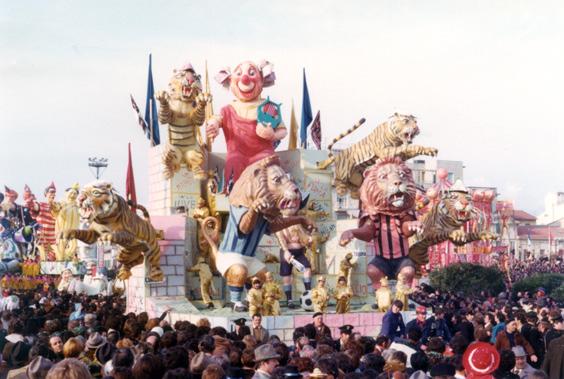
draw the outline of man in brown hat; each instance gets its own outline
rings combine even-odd
[[[278,359],[281,357],[277,353],[274,348],[271,344],[265,344],[260,346],[255,349],[255,360],[257,363],[258,367],[252,379],[270,379],[272,374],[276,368],[279,364]]]

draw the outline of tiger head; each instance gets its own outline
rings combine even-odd
[[[195,101],[196,97],[201,93],[202,87],[199,75],[196,74],[194,69],[189,63],[179,70],[175,70],[169,84],[170,97],[175,100],[188,101]]]
[[[416,192],[415,183],[413,177],[412,172],[402,159],[398,157],[386,158],[378,160],[375,165],[371,167],[364,172],[364,180],[360,190],[360,197],[364,212],[370,215],[380,214],[397,215],[410,211],[414,208]]]
[[[460,180],[457,180],[453,186],[449,190],[442,195],[441,200],[438,206],[440,213],[447,217],[452,222],[456,225],[462,225],[471,219],[476,212],[473,206],[472,198]]]
[[[418,135],[420,131],[415,116],[411,115],[405,115],[394,113],[394,115],[389,118],[387,122],[389,129],[399,145],[408,144],[412,144],[414,137]]]
[[[95,181],[85,186],[82,190],[77,200],[82,218],[90,220],[94,218],[101,218],[112,215],[117,207],[116,195],[114,191],[111,183],[103,181]]]

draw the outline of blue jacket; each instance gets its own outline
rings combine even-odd
[[[395,314],[390,310],[385,313],[383,318],[381,331],[380,334],[388,337],[393,341],[397,338],[401,337],[405,335],[405,326],[402,315],[399,312]]]
[[[450,341],[452,336],[450,331],[444,319],[439,319],[433,316],[427,319],[423,331],[422,341],[427,344],[428,339],[432,337],[441,337],[446,342]]]

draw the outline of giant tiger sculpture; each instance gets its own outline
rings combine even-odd
[[[205,121],[205,109],[207,102],[211,101],[210,94],[203,94],[199,75],[196,74],[191,64],[187,63],[179,70],[175,70],[169,84],[169,92],[160,91],[155,95],[160,104],[159,121],[163,124],[169,124],[169,141],[163,155],[164,177],[169,179],[178,171],[183,163],[192,171],[197,179],[203,179],[208,178],[203,168],[204,156],[199,135],[199,127]]]
[[[480,217],[480,211],[473,207],[472,198],[468,191],[460,180],[457,180],[453,186],[447,191],[443,193],[440,199],[421,219],[422,225],[422,233],[417,235],[416,240],[409,249],[409,256],[416,266],[418,277],[420,274],[420,268],[429,262],[428,248],[448,240],[457,246],[462,246],[468,243],[480,240],[484,241],[497,239],[497,235],[485,230],[481,230],[465,232],[462,227],[468,222],[472,220],[478,220]]]
[[[246,281],[253,276],[258,276],[263,282],[266,269],[264,263],[254,257],[261,238],[265,233],[275,233],[290,226],[300,224],[310,232],[315,226],[303,216],[282,216],[281,209],[294,210],[294,214],[302,205],[302,197],[298,188],[281,167],[279,158],[274,154],[256,162],[246,168],[234,185],[229,197],[230,205],[230,213],[223,240],[218,249],[216,233],[209,233],[217,219],[213,217],[208,217],[201,223],[203,236],[208,241],[215,259],[218,270],[226,279],[230,292],[231,301],[236,311],[243,311],[247,308],[242,304],[242,293]]]
[[[380,281],[383,277],[396,278],[400,273],[406,285],[410,285],[415,273],[415,264],[408,256],[409,249],[408,238],[421,229],[421,223],[416,220],[414,209],[416,190],[412,172],[400,157],[381,159],[364,173],[364,180],[360,189],[360,197],[362,205],[358,228],[345,231],[340,238],[340,243],[343,247],[354,238],[367,242],[374,242],[375,256],[367,267],[367,274],[370,278],[375,289],[380,288]]]
[[[91,244],[99,240],[103,242],[119,245],[120,248],[116,260],[122,264],[117,277],[122,280],[128,279],[131,275],[131,268],[143,263],[145,258],[148,262],[150,267],[147,277],[151,281],[163,281],[163,273],[160,267],[160,250],[157,239],[157,233],[149,221],[149,215],[143,207],[137,205],[135,206],[144,212],[145,220],[140,217],[130,209],[126,201],[113,190],[111,183],[98,181],[84,187],[78,200],[82,214],[90,219],[90,225],[88,230],[69,229],[62,232],[60,238],[64,240],[78,239],[87,244]]]
[[[420,155],[436,156],[438,150],[434,148],[421,146],[412,144],[414,137],[420,133],[415,116],[396,113],[385,122],[377,126],[375,130],[366,137],[335,155],[331,152],[328,159],[317,164],[318,168],[325,169],[334,163],[334,184],[338,195],[343,196],[350,190],[352,198],[358,198],[358,192],[363,180],[363,171],[375,163],[377,159],[397,156],[404,160]],[[333,140],[327,149],[331,150],[334,144],[360,127],[366,121],[362,118],[357,124]]]

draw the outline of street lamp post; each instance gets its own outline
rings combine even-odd
[[[89,157],[88,160],[88,165],[90,168],[93,175],[95,176],[96,180],[99,180],[102,174],[107,167],[108,165],[108,159],[103,157],[97,158],[99,157]]]

